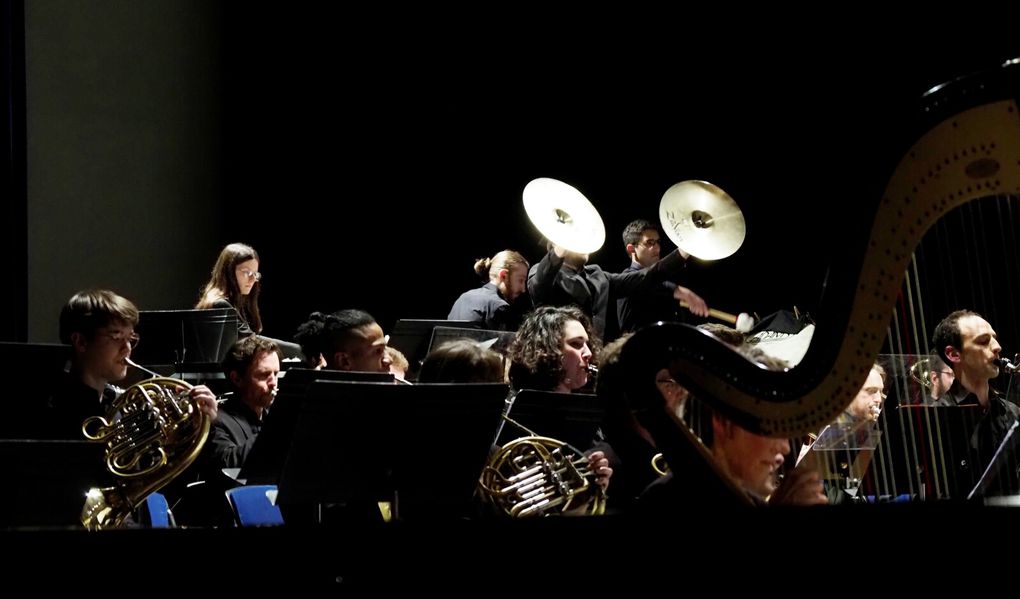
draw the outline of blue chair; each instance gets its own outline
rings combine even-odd
[[[150,528],[169,528],[174,527],[173,517],[170,511],[167,499],[163,494],[157,492],[153,492],[145,499],[145,512],[147,515]]]
[[[257,526],[271,526],[282,525],[284,521],[279,507],[275,505],[276,485],[253,485],[233,488],[226,491],[226,496],[235,516],[236,523],[242,527]]]

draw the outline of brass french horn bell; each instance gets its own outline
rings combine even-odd
[[[537,178],[526,185],[523,192],[523,202],[528,217],[541,234],[553,243],[569,251],[581,254],[593,253],[603,246],[605,239],[605,227],[598,212],[588,199],[575,188],[559,180],[548,178]]]
[[[735,201],[722,189],[706,181],[690,180],[675,184],[666,191],[660,203],[659,212],[661,225],[667,237],[686,253],[702,260],[716,260],[728,257],[737,251],[743,243],[746,232],[745,219]]]

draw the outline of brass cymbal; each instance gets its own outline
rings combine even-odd
[[[675,184],[666,191],[660,203],[659,211],[660,221],[664,232],[679,248],[691,255],[703,260],[715,260],[725,258],[736,252],[743,243],[746,231],[745,222],[741,211],[733,199],[719,187],[704,181],[691,180]]]
[[[523,192],[524,207],[529,218],[542,235],[555,244],[572,252],[583,254],[595,252],[602,246],[605,240],[605,229],[601,216],[589,200],[575,188],[558,180],[547,178],[537,178],[527,184]]]

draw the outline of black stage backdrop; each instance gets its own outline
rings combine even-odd
[[[613,30],[534,37],[478,31],[450,39],[410,26],[380,29],[375,39],[349,38],[326,25],[318,33],[272,37],[262,28],[227,19],[225,137],[230,234],[253,243],[263,255],[263,306],[268,329],[281,336],[291,331],[310,311],[359,306],[373,312],[387,330],[400,317],[442,318],[459,293],[478,284],[470,268],[474,259],[507,248],[518,249],[534,263],[545,252],[522,207],[521,190],[534,177],[554,177],[576,186],[599,209],[607,228],[607,243],[591,260],[612,271],[628,265],[619,234],[633,218],[657,219],[659,201],[670,184],[689,179],[706,179],[728,191],[746,213],[746,244],[732,258],[690,268],[689,285],[720,310],[765,314],[794,305],[809,312],[817,305],[832,252],[851,251],[860,240],[844,238],[858,219],[869,217],[886,181],[911,139],[911,118],[917,97],[934,84],[1003,58],[986,47],[980,52],[933,43],[865,49],[815,34],[785,48],[760,36],[746,39],[737,49],[704,33],[656,38],[656,31],[628,30],[637,41],[617,42]],[[273,207],[259,212],[250,207],[256,197]]]
[[[670,184],[703,178],[727,190],[746,214],[748,239],[738,253],[723,261],[693,265],[686,281],[715,308],[765,314],[795,306],[810,313],[818,304],[831,257],[857,248],[863,239],[846,238],[854,223],[869,218],[896,163],[915,136],[910,122],[919,96],[933,85],[1020,53],[1019,45],[936,35],[939,25],[918,25],[909,38],[891,25],[882,31],[869,19],[794,28],[779,14],[738,29],[718,15],[585,14],[452,14],[432,9],[354,10],[331,5],[287,5],[258,1],[195,11],[195,18],[213,18],[220,75],[215,84],[219,118],[218,179],[208,187],[221,190],[215,215],[219,239],[184,239],[204,251],[236,240],[253,244],[262,256],[262,305],[267,334],[287,339],[311,311],[358,307],[371,311],[388,331],[397,318],[443,318],[458,294],[478,284],[471,269],[474,259],[514,247],[535,263],[545,251],[523,210],[520,192],[533,177],[553,177],[574,185],[595,204],[607,225],[607,244],[591,258],[609,271],[628,265],[619,236],[628,221],[641,217],[656,221],[659,201]],[[187,267],[185,299],[201,278],[191,257]],[[144,307],[181,307],[148,299]]]

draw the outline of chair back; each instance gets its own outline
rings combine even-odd
[[[233,488],[226,491],[226,496],[235,517],[236,523],[241,527],[256,526],[271,526],[280,525],[284,523],[280,508],[276,505],[275,500],[277,485],[253,485]]]
[[[146,498],[145,503],[146,511],[148,515],[149,526],[152,528],[170,528],[174,527],[173,517],[170,511],[167,499],[164,495],[158,492],[153,492]]]

